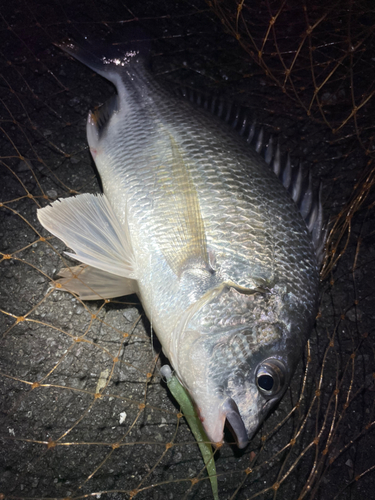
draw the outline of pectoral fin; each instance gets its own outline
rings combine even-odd
[[[82,194],[76,197],[56,201],[51,205],[38,210],[38,219],[45,228],[63,241],[68,246],[73,249],[75,253],[66,252],[67,255],[83,263],[111,274],[125,278],[136,279],[135,270],[135,262],[131,246],[130,237],[127,224],[121,225],[105,195]]]
[[[63,289],[76,294],[83,300],[92,300],[107,299],[135,293],[138,291],[137,282],[134,280],[115,275],[86,265],[81,265],[70,268],[64,268],[60,270],[58,274],[61,278],[56,281]]]
[[[198,196],[191,175],[180,150],[174,139],[170,135],[171,149],[171,158],[166,161],[166,166],[162,166],[156,171],[157,181],[163,190],[164,195],[157,208],[167,227],[163,238],[159,241],[159,245],[166,260],[176,275],[180,276],[186,266],[199,264],[209,268],[209,261],[204,226]]]

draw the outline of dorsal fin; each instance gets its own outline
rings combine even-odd
[[[255,120],[247,108],[230,103],[217,96],[207,96],[191,88],[185,87],[176,90],[176,94],[188,100],[198,106],[210,112],[215,116],[221,119],[240,134],[264,159],[272,169],[289,193],[296,204],[302,216],[311,235],[318,263],[321,266],[324,256],[324,250],[327,231],[323,222],[323,212],[321,196],[322,189],[314,190],[312,180],[311,173],[307,173],[300,163],[294,167],[288,153],[283,159],[281,154],[279,142],[275,148],[273,135],[266,137],[263,128],[257,129]]]

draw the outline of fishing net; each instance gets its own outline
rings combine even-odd
[[[17,0],[0,8],[1,31],[0,62],[0,246],[0,419],[0,499],[72,498],[207,499],[213,496],[201,455],[186,423],[160,377],[160,347],[135,296],[115,300],[83,302],[53,285],[58,270],[73,264],[64,254],[65,244],[48,234],[37,221],[36,209],[58,198],[101,190],[87,146],[85,124],[88,111],[111,97],[114,87],[52,45],[69,36],[99,38],[108,35],[121,41],[130,27],[140,24],[153,40],[152,63],[155,75],[169,86],[198,88],[248,106],[265,133],[277,136],[284,153],[289,152],[295,163],[299,158],[317,181],[322,180],[324,208],[329,225],[328,253],[323,267],[319,315],[307,350],[283,400],[244,451],[237,451],[230,435],[215,453],[220,499],[355,499],[372,497],[375,465],[374,300],[375,296],[374,181],[374,8],[369,1],[313,2],[290,1],[132,2]]]

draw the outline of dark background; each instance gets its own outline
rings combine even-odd
[[[85,124],[88,111],[111,97],[114,87],[52,45],[67,36],[122,39],[129,28],[139,23],[152,40],[152,64],[155,75],[171,87],[187,86],[220,95],[248,106],[267,134],[276,134],[283,150],[310,169],[317,184],[322,179],[324,207],[331,232],[322,281],[320,310],[310,347],[292,381],[292,387],[245,451],[241,452],[227,442],[217,455],[220,498],[339,499],[375,498],[373,488],[375,462],[374,413],[374,235],[373,150],[374,12],[371,2],[313,2],[244,2],[238,11],[236,2],[177,2],[17,1],[0,6],[0,222],[0,335],[0,415],[0,498],[80,498],[96,494],[97,498],[204,499],[212,497],[197,445],[160,379],[156,357],[157,339],[151,348],[150,327],[135,297],[103,302],[81,303],[69,294],[51,290],[49,282],[66,263],[63,244],[43,231],[36,219],[36,209],[54,199],[80,192],[98,192],[100,188],[86,143]]]

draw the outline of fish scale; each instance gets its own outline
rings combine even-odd
[[[116,85],[118,95],[89,116],[87,128],[88,142],[102,181],[104,195],[58,201],[38,212],[40,222],[75,251],[74,257],[83,264],[71,270],[62,269],[60,285],[86,299],[113,297],[113,286],[117,294],[138,293],[146,313],[178,377],[195,403],[208,436],[214,442],[222,442],[225,420],[229,423],[239,446],[245,446],[269,411],[282,396],[298,361],[315,319],[318,293],[318,263],[311,236],[292,198],[262,157],[226,123],[205,110],[204,98],[198,98],[201,108],[194,108],[191,102],[172,94],[157,83],[148,69],[141,48],[122,52],[110,46],[107,54],[96,53],[92,46],[69,43],[62,48]],[[111,252],[111,239],[105,241],[105,230],[98,232],[93,221],[92,232],[97,236],[91,247],[104,247],[103,255],[90,255],[90,229],[83,235],[70,227],[85,213],[85,201],[88,207],[97,204],[98,223],[113,224],[117,248]],[[241,131],[248,129],[244,115],[222,105],[217,109],[229,118],[234,115],[236,128],[241,115]],[[294,197],[303,200],[304,195],[299,185],[294,187]],[[267,162],[271,163],[272,154],[267,150]],[[257,149],[261,150],[262,140],[258,138]],[[117,249],[122,240],[124,250]],[[102,209],[106,217],[99,217]]]

